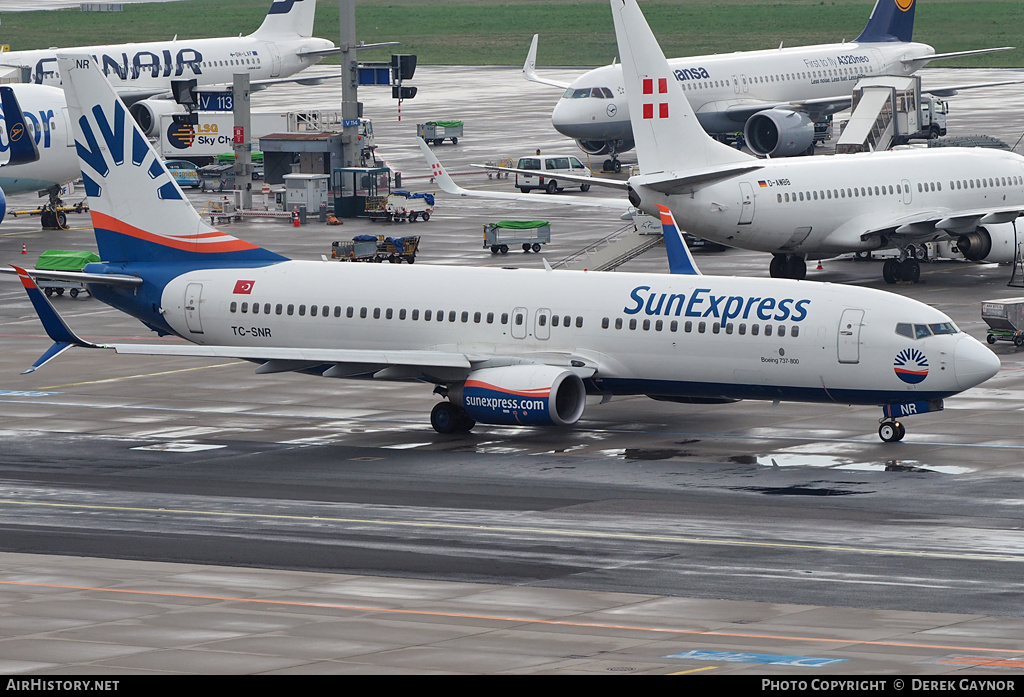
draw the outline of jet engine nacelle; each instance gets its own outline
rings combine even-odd
[[[135,103],[129,108],[129,112],[147,137],[157,137],[160,128],[161,117],[166,114],[186,114],[186,108],[169,99],[147,99]]]
[[[757,155],[775,157],[784,157],[806,154],[813,145],[815,132],[814,123],[806,114],[786,109],[768,109],[752,115],[745,124],[744,136],[747,147]]]
[[[540,365],[518,365],[505,367],[480,369],[471,373],[464,384],[453,386],[449,391],[449,401],[465,409],[470,417],[481,423],[508,425],[547,425],[566,426],[577,422],[584,411],[586,392],[582,379],[570,370],[554,366]]]
[[[957,247],[966,259],[973,261],[984,261],[994,263],[1009,263],[1015,260],[1017,248],[1016,236],[1013,223],[1003,223],[983,226],[970,233],[962,235],[957,238]]]
[[[598,156],[613,153],[619,153],[627,151],[635,147],[635,141],[628,139],[621,139],[612,141],[594,140],[581,140],[576,140],[577,145],[582,151],[592,156]]]

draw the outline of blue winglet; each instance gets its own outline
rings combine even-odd
[[[670,274],[687,275],[702,275],[695,262],[669,208],[660,204],[656,204],[660,214],[664,238],[669,264]]]
[[[39,160],[39,153],[32,133],[29,128],[19,103],[12,88],[8,86],[0,86],[0,105],[2,109],[10,147],[10,154],[9,159],[5,166],[30,163]]]
[[[100,348],[99,346],[86,341],[77,336],[59,315],[45,294],[40,290],[26,270],[20,267],[12,265],[19,277],[48,335],[55,343],[24,374],[33,372],[68,349],[77,346],[93,348]]]

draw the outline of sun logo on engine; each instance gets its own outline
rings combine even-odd
[[[894,364],[894,372],[902,381],[908,384],[917,384],[923,381],[927,376],[929,372],[929,364],[925,355],[919,349],[904,349],[895,357]]]

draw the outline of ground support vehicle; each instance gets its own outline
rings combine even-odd
[[[512,158],[504,157],[494,161],[485,162],[485,165],[489,167],[504,168],[509,169],[515,167],[515,162]],[[487,175],[489,179],[494,179],[509,178],[509,172],[497,170],[488,170]]]
[[[38,270],[65,271],[81,272],[87,264],[102,261],[96,253],[86,251],[56,250],[47,250],[38,257],[35,267]],[[40,275],[38,285],[48,297],[55,295],[62,296],[67,290],[71,298],[77,298],[80,293],[90,293],[84,283],[76,281],[48,279]]]
[[[998,341],[1012,341],[1016,347],[1024,346],[1024,297],[982,301],[982,317],[989,326],[986,338],[989,345],[994,344]]]
[[[409,236],[398,238],[367,235],[358,235],[350,241],[336,241],[332,243],[332,259],[343,261],[356,261],[380,263],[386,260],[392,263],[400,263],[404,260],[410,264],[414,263],[420,236]]]
[[[453,144],[457,144],[459,138],[463,136],[463,121],[459,120],[448,120],[446,121],[432,121],[420,124],[417,124],[417,135],[429,144],[440,145],[447,139],[451,140]]]
[[[549,243],[551,239],[550,232],[550,223],[546,221],[501,221],[494,223],[484,224],[484,235],[483,248],[489,248],[492,254],[507,254],[511,246],[521,245],[524,252],[530,252],[539,253],[543,244]]]
[[[367,210],[371,221],[404,222],[414,222],[419,219],[428,221],[433,210],[434,198],[432,194],[426,193],[413,193],[406,191],[397,190],[384,197],[378,197],[376,201],[378,208],[371,208],[368,200]]]

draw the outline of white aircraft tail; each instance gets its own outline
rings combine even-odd
[[[100,256],[107,262],[197,262],[214,265],[218,262],[247,262],[281,260],[280,256],[215,229],[203,221],[164,166],[93,58],[87,55],[58,53],[58,64],[64,79],[64,88]]]
[[[749,164],[754,158],[713,139],[704,131],[635,0],[610,0],[640,170],[644,176],[662,173],[684,174],[690,171],[714,169],[740,163]]]
[[[316,0],[275,0],[271,6],[261,26],[251,36],[261,38],[307,38],[312,36],[316,4]]]

